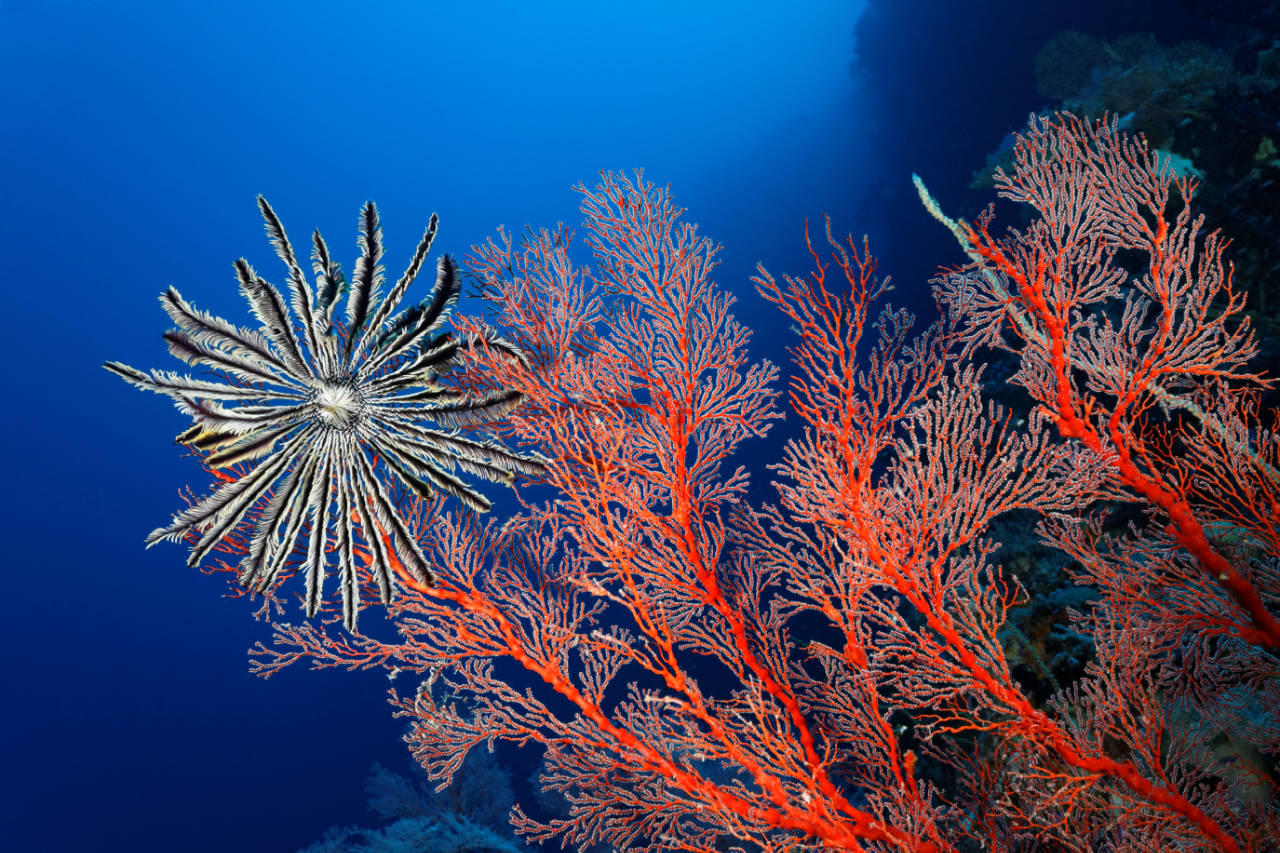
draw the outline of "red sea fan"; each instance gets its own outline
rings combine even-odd
[[[942,320],[917,334],[906,311],[876,305],[888,290],[864,242],[806,236],[815,268],[803,278],[759,273],[754,282],[796,331],[788,410],[796,422],[774,477],[778,498],[758,509],[748,504],[749,446],[778,416],[774,366],[749,358],[749,331],[732,315],[733,296],[712,282],[718,248],[688,223],[666,189],[612,173],[581,196],[590,267],[577,262],[569,229],[499,236],[476,249],[469,265],[511,346],[460,320],[474,340],[457,386],[471,400],[518,393],[524,406],[498,426],[503,440],[546,463],[538,486],[517,492],[520,508],[500,525],[409,495],[398,508],[436,578],[430,585],[388,551],[402,594],[388,606],[395,637],[354,636],[331,623],[277,624],[272,642],[254,649],[254,668],[266,676],[304,658],[317,667],[381,668],[421,683],[392,699],[416,758],[442,784],[458,771],[469,749],[502,742],[542,749],[541,787],[567,804],[558,817],[514,809],[513,826],[529,840],[630,851],[1025,851],[1270,850],[1280,846],[1274,762],[1279,742],[1276,645],[1280,442],[1258,420],[1267,381],[1248,365],[1254,353],[1219,240],[1188,209],[1195,189],[1114,125],[1059,117],[1036,122],[1017,145],[1015,171],[998,177],[1006,196],[1034,207],[1032,226],[997,238],[987,215],[974,227],[942,217],[970,253],[971,265],[939,279]],[[1061,625],[1092,645],[1092,660],[1047,702],[1018,684],[1000,630],[1027,594],[1000,562],[997,521],[1013,511],[1040,518],[1039,538],[1070,562],[1062,581],[1091,588]],[[986,399],[982,347],[1007,349],[1035,406],[1019,414]],[[353,554],[357,582],[371,584],[379,572],[377,542]],[[1129,527],[1109,525],[1106,510],[1127,504]]]

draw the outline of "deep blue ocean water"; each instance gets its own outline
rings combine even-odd
[[[912,169],[960,213],[983,201],[966,187],[986,156],[1040,104],[1030,59],[1053,33],[1072,26],[1101,37],[1142,29],[1171,39],[1196,30],[1190,10],[1156,3],[864,2],[456,3],[183,3],[0,0],[0,232],[4,254],[2,396],[4,564],[0,600],[0,849],[8,851],[290,851],[316,840],[330,824],[368,822],[361,782],[371,762],[408,766],[379,673],[288,671],[267,682],[248,675],[245,649],[268,633],[242,602],[224,599],[222,582],[185,568],[185,549],[163,545],[143,551],[142,537],[170,517],[181,485],[204,485],[197,467],[171,444],[186,422],[164,398],[134,392],[99,366],[107,358],[143,367],[174,367],[159,336],[168,324],[155,299],[171,283],[202,307],[239,322],[247,317],[230,266],[242,254],[277,282],[282,272],[264,236],[253,197],[265,193],[297,241],[317,226],[350,268],[358,206],[371,197],[382,210],[390,270],[398,273],[432,210],[442,217],[437,248],[461,254],[496,228],[578,221],[575,185],[606,169],[645,168],[724,249],[717,279],[735,291],[760,355],[784,361],[785,329],[747,282],[758,260],[775,272],[807,272],[803,220],[829,213],[838,232],[866,233],[897,284],[894,301],[928,312],[928,274],[959,259],[954,243],[920,209],[909,182]]]

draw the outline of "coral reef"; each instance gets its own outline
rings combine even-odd
[[[1034,121],[1014,142],[1010,167],[993,175],[1000,195],[1029,212],[1022,227],[999,231],[990,212],[971,222],[947,216],[917,178],[922,201],[961,243],[969,262],[934,279],[941,319],[918,331],[909,312],[882,303],[889,289],[866,242],[804,231],[814,268],[801,277],[758,270],[753,282],[795,333],[786,411],[795,424],[771,478],[776,497],[751,503],[747,448],[781,416],[776,367],[753,359],[731,295],[712,279],[719,248],[688,222],[668,191],[636,176],[609,174],[580,192],[585,251],[568,228],[496,235],[467,259],[491,323],[525,356],[516,360],[470,317],[456,325],[478,343],[465,353],[458,390],[474,398],[511,388],[524,404],[495,426],[506,444],[546,462],[501,523],[410,493],[396,506],[436,578],[428,585],[386,550],[401,594],[389,603],[386,636],[349,633],[330,603],[309,623],[274,622],[271,640],[253,649],[253,669],[266,677],[303,660],[318,668],[380,668],[417,679],[417,689],[391,693],[414,757],[434,783],[457,791],[448,812],[404,816],[425,802],[411,788],[379,775],[374,803],[397,822],[354,843],[461,845],[477,824],[463,807],[470,757],[500,743],[539,751],[539,787],[568,805],[557,815],[515,806],[510,824],[525,842],[622,851],[1024,851],[1268,850],[1280,846],[1276,759],[1280,752],[1280,451],[1243,292],[1224,260],[1228,243],[1196,211],[1197,185],[1116,122],[1062,114]],[[993,350],[1011,357],[1004,378],[1029,404],[1017,412],[990,399],[983,364]],[[376,542],[356,554],[360,584],[377,576]],[[1039,585],[1054,565],[1076,589],[1070,594]]]
[[[1245,309],[1255,322],[1264,352],[1280,353],[1280,241],[1276,241],[1276,223],[1280,221],[1280,153],[1280,23],[1259,9],[1233,19],[1225,6],[1215,11],[1236,24],[1218,44],[1196,42],[1162,45],[1150,34],[1137,33],[1107,41],[1069,30],[1055,35],[1035,57],[1034,70],[1038,88],[1052,103],[1040,115],[1062,110],[1093,118],[1116,114],[1123,129],[1144,134],[1152,147],[1162,152],[1175,172],[1199,178],[1198,202],[1202,211],[1233,237],[1232,260],[1250,295]],[[1012,151],[1007,139],[974,176],[974,188],[990,188],[996,167],[1010,167]]]
[[[1035,57],[1034,70],[1038,88],[1052,103],[1039,114],[1047,117],[1060,108],[1097,119],[1108,113],[1117,116],[1120,127],[1142,133],[1174,175],[1195,178],[1197,207],[1215,224],[1233,237],[1229,257],[1239,289],[1247,294],[1242,311],[1257,332],[1262,361],[1274,363],[1280,350],[1280,242],[1275,238],[1280,205],[1276,182],[1280,175],[1280,60],[1280,17],[1275,4],[1205,4],[1204,12],[1221,23],[1212,43],[1188,42],[1164,46],[1151,35],[1139,33],[1106,41],[1072,30],[1055,35]],[[1069,668],[1082,659],[1082,636],[1062,626],[1049,602],[1075,597],[1075,587],[1063,587],[1058,564],[1024,537],[1013,537],[1003,549],[1030,593],[1030,604],[1011,613],[1010,654],[1030,656],[1024,676],[1040,693],[1046,679],[1036,660],[1061,662]],[[1006,382],[1013,368],[1012,359],[994,352],[985,371],[988,392],[1021,413],[1028,412],[1030,403],[1017,387]],[[975,189],[991,188],[997,170],[1014,170],[1014,135],[1007,136],[972,181]],[[1143,521],[1117,506],[1111,516],[1112,533]],[[1262,389],[1267,406],[1274,405],[1274,389]],[[1041,640],[1023,644],[1018,635]]]

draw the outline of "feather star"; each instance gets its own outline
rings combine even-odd
[[[278,217],[262,196],[258,197],[268,236],[289,271],[290,304],[242,258],[234,264],[240,288],[261,328],[243,328],[193,307],[172,286],[159,299],[177,328],[163,335],[173,356],[213,372],[212,379],[154,370],[147,373],[114,361],[103,365],[137,387],[167,395],[196,422],[177,439],[205,453],[204,464],[215,469],[244,464],[247,469],[146,537],[148,546],[161,541],[192,541],[189,565],[195,566],[242,524],[251,529],[238,580],[254,593],[272,589],[302,536],[306,613],[314,616],[321,604],[329,550],[336,550],[344,623],[354,631],[360,606],[355,547],[362,542],[384,603],[392,599],[395,560],[421,584],[436,580],[388,485],[398,485],[423,498],[443,491],[479,512],[490,508],[489,501],[456,475],[455,471],[509,484],[517,474],[539,474],[541,463],[488,441],[462,435],[458,428],[488,422],[517,407],[521,395],[508,389],[473,396],[436,383],[438,376],[455,367],[461,344],[451,333],[439,331],[459,296],[460,274],[449,255],[439,258],[434,288],[424,301],[397,311],[430,250],[439,222],[434,213],[405,272],[383,297],[382,238],[377,206],[368,201],[360,211],[360,255],[349,284],[317,230],[313,235],[314,291],[305,277]],[[487,336],[485,345],[521,361],[519,350],[496,336]],[[335,321],[336,308],[345,294],[345,319]]]

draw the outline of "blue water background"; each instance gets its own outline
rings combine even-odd
[[[160,335],[168,326],[155,297],[171,284],[204,309],[245,322],[230,263],[241,254],[277,282],[282,278],[253,201],[267,195],[298,244],[318,225],[348,269],[355,255],[356,211],[370,197],[383,212],[389,274],[398,274],[432,210],[442,217],[437,248],[461,254],[496,228],[578,221],[574,183],[592,181],[599,170],[644,167],[724,249],[717,279],[740,297],[739,315],[757,330],[756,353],[783,360],[787,329],[747,282],[758,260],[776,273],[808,271],[802,223],[829,212],[839,231],[866,232],[898,284],[893,301],[929,311],[927,277],[938,265],[959,261],[954,243],[918,208],[908,180],[915,169],[960,213],[976,202],[966,186],[986,155],[1042,101],[1034,89],[1030,59],[1054,31],[1073,26],[1101,36],[1142,29],[1178,36],[1192,26],[1176,9],[1151,3],[879,2],[856,43],[859,2],[463,3],[129,3],[0,0],[0,245],[4,248],[2,415],[4,561],[0,571],[0,850],[288,851],[317,839],[329,824],[369,822],[359,785],[371,761],[407,765],[380,673],[309,672],[299,666],[267,682],[248,676],[245,649],[268,634],[243,602],[224,599],[222,581],[186,569],[180,546],[141,547],[144,534],[169,519],[183,484],[205,485],[200,470],[171,443],[186,422],[164,398],[134,391],[99,367],[104,359],[172,369]],[[753,454],[766,459],[786,433],[782,427]]]

